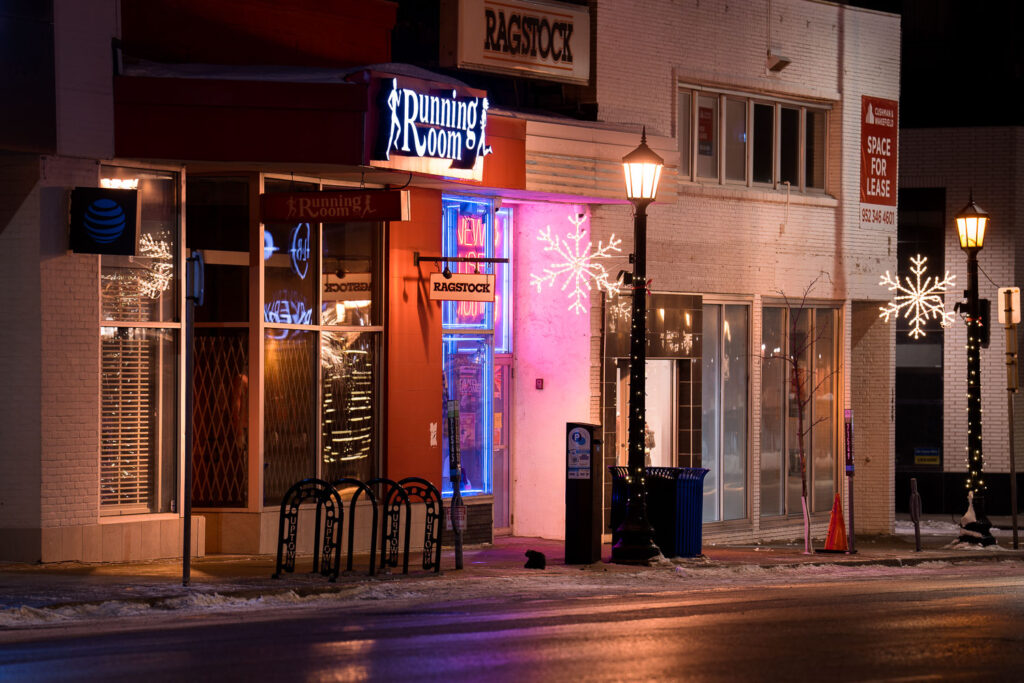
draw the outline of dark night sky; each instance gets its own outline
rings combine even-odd
[[[849,4],[902,14],[901,127],[1024,125],[1024,41],[1020,35],[1024,30],[1024,3],[1019,0],[853,0]]]

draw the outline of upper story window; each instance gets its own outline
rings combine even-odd
[[[684,88],[679,91],[678,112],[678,135],[680,154],[680,177],[685,180],[717,184],[775,188],[787,186],[793,190],[812,193],[825,191],[825,175],[828,108],[824,106],[771,99],[735,93],[695,88]]]

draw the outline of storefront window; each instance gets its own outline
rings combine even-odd
[[[190,175],[187,182],[187,248],[202,250],[205,263],[204,305],[195,307],[196,328],[194,337],[193,376],[193,506],[243,508],[248,504],[250,380],[249,356],[250,192],[249,178],[242,176],[208,176]]]
[[[323,393],[321,403],[321,445],[322,477],[330,482],[345,477],[367,481],[375,476],[375,435],[377,430],[374,397],[377,384],[376,355],[377,335],[326,331],[321,334],[321,373]]]
[[[322,292],[321,313],[323,325],[338,326],[368,326],[379,324],[379,312],[376,303],[380,298],[378,293],[380,286],[378,255],[379,226],[374,223],[329,223],[323,225],[322,238],[323,249],[322,260]]]
[[[703,386],[702,411],[702,466],[710,470],[704,481],[704,522],[746,518],[747,427],[748,421],[748,309],[746,305],[704,304],[704,338],[702,364]]]
[[[803,445],[810,510],[815,513],[830,510],[834,488],[836,441],[837,334],[839,313],[833,308],[802,308],[764,307],[762,330],[762,351],[764,358],[762,373],[761,457],[762,461],[761,500],[761,516],[797,514],[801,511],[802,478],[800,456],[801,440]]]
[[[265,352],[264,367],[264,505],[277,505],[291,484],[314,475],[332,482],[345,476],[366,481],[378,475],[380,354],[382,323],[384,229],[380,222],[356,221],[340,223],[263,223]],[[264,177],[265,193],[292,193],[346,190],[309,181]]]
[[[313,317],[316,307],[314,299],[317,279],[317,260],[319,236],[319,224],[306,222],[271,223],[264,223],[263,238],[264,284],[264,320],[269,323],[314,325],[320,322]],[[318,184],[278,180],[267,178],[265,184],[265,192],[303,192],[318,191]]]
[[[177,500],[178,409],[180,348],[179,295],[179,208],[179,174],[127,168],[103,167],[102,178],[104,185],[113,181],[137,188],[141,210],[136,256],[101,256],[100,309],[101,388],[100,503],[102,515],[171,511]]]
[[[317,446],[318,426],[316,367],[317,350],[316,346],[317,336],[315,332],[290,329],[267,329],[264,351],[264,501],[267,505],[279,504],[284,494],[291,485],[302,479],[316,474],[315,450]]]

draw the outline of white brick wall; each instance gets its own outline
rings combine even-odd
[[[68,253],[67,220],[69,190],[75,186],[98,186],[99,166],[95,161],[48,157],[43,160],[44,174],[41,191],[44,209],[39,225],[41,252],[40,264],[41,322],[41,387],[43,398],[41,417],[42,475],[42,527],[69,526],[96,522],[98,518],[99,390],[99,256]]]
[[[1021,184],[1024,173],[1024,129],[1017,127],[999,128],[948,128],[907,130],[901,142],[900,184],[905,187],[946,189],[945,257],[947,270],[956,275],[956,288],[947,295],[947,308],[960,299],[967,285],[966,256],[960,248],[953,218],[967,203],[972,189],[975,202],[991,215],[983,250],[979,254],[979,296],[992,300],[991,346],[981,351],[982,371],[983,448],[986,472],[1009,472],[1009,453],[1006,397],[1005,344],[1004,329],[998,324],[997,289],[1003,286],[1020,286],[1024,280],[1024,195]],[[966,326],[958,319],[945,333],[944,358],[944,471],[966,473]],[[1024,463],[1021,453],[1024,448],[1024,411],[1018,398],[1015,413],[1015,450],[1018,473]]]
[[[828,102],[832,106],[828,152],[828,197],[809,197],[794,193],[737,189],[705,184],[679,183],[678,198],[650,207],[648,227],[648,272],[653,289],[746,297],[753,300],[751,354],[756,358],[760,352],[761,299],[785,295],[799,298],[809,283],[823,271],[831,276],[812,291],[812,298],[837,302],[844,312],[843,395],[840,407],[857,406],[851,394],[851,374],[870,383],[863,396],[888,396],[892,387],[891,350],[880,371],[851,369],[851,301],[885,299],[885,292],[878,287],[879,273],[895,267],[897,229],[860,229],[859,220],[861,95],[899,99],[900,19],[893,15],[804,0],[773,0],[769,29],[768,2],[735,3],[722,0],[675,2],[648,0],[639,3],[597,2],[596,88],[600,120],[637,128],[642,124],[654,135],[675,137],[677,83],[712,86],[774,97]],[[878,532],[892,531],[893,426],[888,418],[877,425],[864,419],[857,430],[872,447],[875,468],[858,482],[858,527]],[[704,528],[714,541],[794,536],[793,525],[762,527],[759,515],[759,362],[752,366],[750,494],[752,528]],[[624,238],[623,253],[630,252],[632,219],[630,206],[597,206],[593,212],[593,228],[597,239],[613,233]],[[768,74],[765,64],[769,30],[772,50],[793,60],[781,74]],[[598,387],[600,358],[594,357],[594,385]],[[629,268],[625,260],[609,268]],[[819,536],[824,530],[824,520],[814,530]],[[866,352],[863,363],[877,360]],[[846,482],[838,479],[845,496]]]

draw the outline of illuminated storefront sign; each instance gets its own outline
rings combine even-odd
[[[588,84],[590,76],[590,17],[588,8],[558,3],[517,0],[458,0],[457,17],[447,16],[442,19],[443,24],[458,24],[457,41],[447,36],[443,37],[442,58],[444,65],[518,75],[572,83]]]
[[[137,189],[110,189],[90,187],[75,187],[71,194],[70,221],[70,249],[77,253],[136,256],[136,232],[139,206]]]
[[[431,300],[448,300],[464,302],[493,302],[495,298],[495,276],[490,274],[462,273],[453,273],[447,279],[442,273],[433,273],[430,278],[429,295]]]
[[[268,222],[306,221],[313,222],[392,221],[409,220],[409,191],[390,190],[354,190],[343,191],[270,193],[261,195],[261,221]]]
[[[382,91],[383,106],[378,127],[379,134],[377,158],[389,161],[393,155],[449,160],[454,169],[472,169],[477,160],[492,152],[485,139],[488,102],[487,97],[459,97],[454,89],[440,94],[426,93],[407,88],[400,88],[394,77]]]

